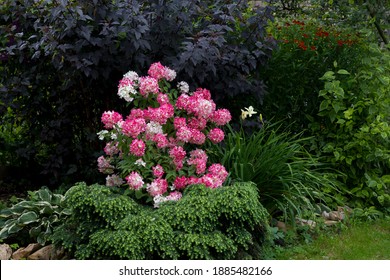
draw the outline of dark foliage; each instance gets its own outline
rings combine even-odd
[[[202,86],[210,89],[218,102],[233,105],[231,101],[246,98],[261,99],[264,92],[263,82],[254,73],[264,64],[274,43],[267,39],[264,28],[271,12],[268,8],[252,9],[248,7],[248,1],[187,1],[180,0],[162,1],[95,0],[91,1],[50,0],[34,1],[3,0],[0,5],[0,93],[0,114],[11,111],[12,123],[16,125],[22,124],[26,132],[14,151],[28,170],[33,170],[34,175],[39,174],[39,184],[53,184],[78,180],[96,180],[95,166],[96,152],[101,150],[95,134],[101,127],[99,119],[103,111],[113,107],[120,111],[126,110],[118,104],[119,99],[115,94],[118,81],[125,72],[132,70],[143,73],[152,62],[159,61],[177,71],[179,77],[194,87]]]

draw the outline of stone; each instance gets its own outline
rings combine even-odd
[[[337,224],[340,222],[338,221],[331,220],[327,220],[323,222],[325,223],[324,224],[328,226],[332,226]]]
[[[345,215],[343,211],[331,211],[329,214],[329,220],[338,221],[344,220],[345,219]]]
[[[11,247],[7,244],[1,244],[0,247],[0,260],[8,260],[10,259],[12,255],[12,251]]]
[[[315,228],[316,227],[316,223],[315,221],[303,219],[297,218],[296,220],[297,224],[302,225],[307,225],[311,228]]]
[[[27,257],[28,260],[50,260],[51,258],[53,247],[53,245],[51,244],[44,247],[43,247]]]
[[[327,220],[329,220],[329,213],[325,211],[322,212],[322,217]]]
[[[54,246],[53,246],[51,255],[51,259],[54,260],[61,260],[67,257],[65,254],[65,250],[62,248],[58,248]]]
[[[22,247],[20,248],[12,254],[12,259],[14,260],[18,260],[25,259],[36,251],[42,248],[42,247],[43,246],[38,243],[33,243],[31,244],[30,244],[26,247]]]
[[[32,254],[27,257],[28,260],[60,260],[67,256],[65,256],[65,249],[56,247],[52,244],[46,246],[41,248]]]

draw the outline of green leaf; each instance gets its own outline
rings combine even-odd
[[[319,111],[322,111],[327,109],[329,105],[330,101],[328,100],[323,100],[320,105],[320,107]]]
[[[52,204],[57,205],[61,204],[64,199],[64,196],[59,194],[52,194],[51,203]]]
[[[50,206],[46,206],[40,210],[40,214],[51,215],[54,211],[54,209]]]
[[[343,88],[339,87],[338,86],[335,90],[335,93],[337,97],[344,98],[344,92]]]
[[[35,238],[40,234],[41,230],[41,226],[39,225],[35,227],[32,227],[29,231],[30,236],[34,238]]]
[[[8,234],[12,234],[17,232],[21,230],[23,227],[20,226],[16,224],[11,225],[8,229]]]
[[[370,196],[368,191],[364,189],[360,192],[365,196],[363,197],[369,197]]]
[[[6,208],[8,209],[5,209],[1,210],[0,214],[0,218],[7,218],[13,215],[14,214],[12,210],[13,209]]]
[[[8,231],[9,227],[3,227],[0,232],[0,239],[6,239],[9,235]]]
[[[344,75],[349,75],[350,74],[347,70],[341,69],[336,73]]]
[[[384,183],[390,183],[390,175],[385,175],[380,178],[382,179]]]
[[[343,119],[338,119],[337,123],[340,124],[344,124],[345,122],[345,120]]]
[[[331,104],[333,105],[332,106],[335,112],[338,113],[342,107],[339,102],[335,102]]]
[[[336,74],[332,71],[328,71],[319,79],[322,80],[334,80],[335,78],[334,74]]]
[[[72,210],[69,208],[65,208],[67,209],[63,209],[61,213],[63,215],[71,215],[72,214]]]
[[[147,195],[143,193],[142,190],[135,190],[135,197],[138,199],[140,199],[146,196]]]
[[[17,219],[18,223],[25,225],[35,222],[38,220],[38,216],[35,212],[31,211],[23,214]]]
[[[41,200],[49,202],[51,201],[51,196],[52,198],[51,192],[46,188],[44,188],[37,191],[38,196]]]
[[[377,184],[378,183],[374,180],[370,180],[368,183],[368,185],[370,188],[374,188]]]

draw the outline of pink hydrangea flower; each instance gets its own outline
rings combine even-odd
[[[156,62],[151,65],[148,71],[148,75],[158,80],[164,78],[168,81],[171,81],[175,79],[176,77],[176,72],[173,70],[167,67],[163,66],[160,62]]]
[[[209,174],[214,175],[212,176],[217,176],[223,182],[225,181],[228,175],[228,173],[223,165],[219,164],[215,163],[217,164],[212,164],[208,169]]]
[[[182,195],[182,193],[177,191],[175,191],[171,192],[167,197],[166,195],[166,201],[177,201],[181,199]]]
[[[183,189],[187,186],[188,182],[187,177],[183,176],[179,176],[175,178],[173,185],[175,188],[175,189],[179,190]]]
[[[161,179],[156,179],[149,184],[147,184],[147,192],[153,197],[164,194],[167,191],[168,187],[168,181],[167,183],[166,179],[163,179],[159,178]]]
[[[211,93],[208,89],[198,88],[197,88],[195,92],[194,91],[193,96],[196,96],[198,98],[202,98],[207,100],[211,100]]]
[[[169,96],[167,94],[159,93],[157,97],[157,100],[160,105],[161,106],[165,104],[170,104]]]
[[[185,95],[184,93],[180,95],[176,101],[176,104],[175,104],[177,108],[182,110],[186,110],[188,105],[190,101],[189,98],[190,98],[186,93]]]
[[[130,145],[130,153],[136,156],[140,157],[144,155],[146,147],[144,141],[142,140],[134,139]]]
[[[130,114],[127,118],[127,119],[131,119],[144,118],[144,111],[141,109],[139,109],[133,108],[130,113]]]
[[[202,184],[201,178],[200,178],[193,176],[191,176],[187,178],[187,185],[191,185]]]
[[[201,118],[207,119],[212,115],[215,110],[216,106],[214,102],[212,100],[208,100],[198,96],[193,95],[189,97],[185,109],[188,113],[193,114],[198,117]]]
[[[129,137],[136,138],[140,133],[144,132],[146,128],[146,124],[145,119],[141,118],[136,118],[134,119],[126,119],[122,125],[122,130],[123,134]]]
[[[222,186],[223,182],[219,177],[211,174],[206,174],[200,178],[200,182],[206,186],[206,187],[211,188],[217,188]]]
[[[104,125],[106,129],[112,129],[116,123],[117,123],[123,120],[123,119],[122,115],[114,111],[105,111],[102,115],[101,120]]]
[[[108,142],[105,147],[104,150],[104,151],[106,154],[107,155],[112,156],[118,153],[119,153],[118,144],[117,142]]]
[[[183,165],[183,160],[185,159],[186,153],[182,146],[176,146],[169,150],[169,154],[170,156],[173,160],[174,165],[176,166],[176,170],[178,170],[182,169]]]
[[[160,112],[161,116],[164,120],[165,121],[159,123],[164,124],[165,124],[168,119],[173,117],[174,115],[174,107],[170,103],[166,103],[166,104],[161,105],[159,109],[159,114]]]
[[[196,149],[190,152],[190,157],[187,161],[188,164],[190,165],[194,165],[196,168],[196,172],[197,174],[201,174],[205,172],[206,168],[207,160],[208,158],[206,152],[200,149]]]
[[[200,131],[196,129],[191,129],[192,136],[190,141],[189,142],[193,144],[201,145],[204,144],[205,140],[206,140],[206,136]]]
[[[181,141],[186,143],[190,141],[192,138],[192,132],[190,128],[183,126],[176,131],[176,137],[178,141]]]
[[[126,178],[127,184],[129,185],[130,189],[138,190],[143,187],[144,183],[142,176],[137,172],[132,171]]]
[[[166,124],[167,120],[172,117],[174,116],[174,108],[171,104],[167,103],[168,104],[164,104],[157,108],[152,108],[150,107],[147,109],[146,118],[152,121],[156,122],[160,124]]]
[[[232,118],[230,112],[226,109],[217,109],[212,115],[210,119],[213,122],[217,125],[222,126],[227,124]]]
[[[206,128],[207,124],[207,119],[203,118],[199,118],[194,117],[190,118],[188,123],[188,127],[191,128],[199,130],[202,130]]]
[[[177,131],[180,127],[184,127],[188,126],[186,124],[186,118],[180,117],[175,117],[174,120],[174,127]]]
[[[124,182],[122,178],[118,175],[116,174],[112,174],[114,175],[108,175],[106,178],[106,186],[113,187],[122,185]]]
[[[224,138],[224,132],[222,130],[218,128],[214,128],[213,130],[212,128],[207,136],[212,142],[216,144],[221,142]]]
[[[139,86],[140,94],[146,97],[150,94],[156,94],[158,93],[160,89],[159,88],[158,82],[155,78],[149,77],[141,77],[139,80],[140,85]]]
[[[163,167],[161,165],[157,165],[153,167],[152,166],[153,174],[156,178],[161,178],[164,174],[165,173]]]
[[[169,143],[169,142],[167,138],[164,134],[158,133],[159,134],[155,134],[152,139],[156,144],[158,148],[163,148],[168,147]]]
[[[110,160],[105,158],[104,156],[100,156],[97,160],[98,164],[98,168],[99,172],[103,173],[104,174],[112,174],[114,171],[114,166],[112,166]]]
[[[158,80],[164,78],[165,72],[165,67],[159,62],[158,62],[151,64],[151,65],[148,71],[148,75],[153,78]]]

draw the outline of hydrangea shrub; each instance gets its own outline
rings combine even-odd
[[[176,88],[170,84],[176,79],[176,72],[157,61],[151,65],[146,76],[140,76],[134,71],[127,72],[119,82],[118,89],[118,96],[133,107],[126,117],[115,111],[105,111],[102,115],[101,120],[104,125],[104,129],[98,133],[99,138],[107,142],[104,149],[105,155],[98,157],[98,168],[101,173],[107,174],[106,181],[106,186],[125,186],[136,193],[136,197],[145,197],[149,200],[153,199],[155,207],[168,200],[177,200],[181,198],[183,189],[190,185],[203,184],[211,189],[221,187],[229,174],[220,163],[208,164],[208,157],[204,145],[220,143],[224,138],[224,131],[220,128],[231,120],[231,113],[226,109],[217,109],[209,90],[202,88],[198,88],[193,92],[189,92],[189,85],[183,81],[177,83]]]

